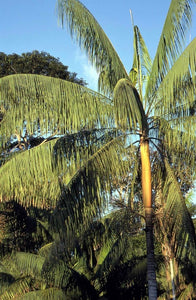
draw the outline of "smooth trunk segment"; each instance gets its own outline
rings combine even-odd
[[[148,140],[144,140],[142,136],[141,138],[140,145],[141,158],[142,170],[142,185],[143,203],[145,208],[151,208],[152,206],[152,197],[151,178],[151,168],[150,161],[149,144]]]

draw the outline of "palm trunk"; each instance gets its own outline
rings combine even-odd
[[[175,300],[176,300],[175,284],[174,279],[174,270],[172,258],[170,258],[170,263],[169,261],[170,265],[170,269],[171,277],[172,293],[172,299]]]
[[[149,146],[149,142],[142,137],[141,136],[140,145],[141,156],[142,172],[142,192],[143,202],[145,210],[146,226],[146,234],[147,256],[147,274],[148,286],[148,290],[149,300],[153,300],[157,299],[157,289],[156,274],[155,265],[154,248],[153,225],[153,216],[152,199],[151,176],[151,168],[150,159]]]

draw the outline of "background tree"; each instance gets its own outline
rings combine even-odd
[[[20,55],[14,53],[12,54],[6,54],[0,51],[0,78],[8,75],[17,74],[36,74],[54,77],[59,78],[73,82],[83,85],[86,85],[86,82],[82,79],[77,78],[77,74],[73,72],[68,71],[68,66],[63,65],[58,58],[53,57],[49,53],[45,52],[40,52],[36,50],[31,52],[23,53]]]
[[[57,79],[34,75],[13,75],[0,79],[2,108],[5,110],[0,130],[2,144],[5,145],[15,132],[22,134],[24,130],[30,134],[53,135],[54,139],[46,139],[44,143],[27,151],[13,155],[1,168],[1,201],[8,201],[12,198],[26,206],[33,205],[37,207],[55,209],[50,224],[61,241],[71,241],[73,236],[81,234],[98,214],[101,215],[105,204],[110,199],[111,189],[114,181],[129,175],[132,188],[129,200],[133,202],[133,189],[140,175],[146,228],[149,299],[157,299],[153,244],[153,222],[155,203],[158,198],[164,207],[163,221],[168,220],[170,232],[178,251],[175,253],[186,258],[188,249],[191,262],[195,256],[195,233],[193,229],[192,222],[183,198],[179,178],[176,173],[181,174],[183,167],[189,167],[191,171],[195,169],[195,115],[189,114],[195,102],[195,39],[184,49],[185,34],[191,20],[191,4],[196,1],[172,1],[168,13],[155,57],[152,64],[146,47],[138,28],[134,25],[134,55],[132,71],[129,76],[109,40],[90,12],[79,1],[73,0],[59,1],[59,14],[62,20],[66,18],[69,29],[87,53],[99,72],[99,87],[103,94],[96,93],[83,86]],[[151,182],[152,154],[157,149],[159,159],[162,164],[156,168],[156,180],[152,191]],[[139,151],[135,151],[135,144],[139,143]],[[186,240],[187,248],[183,247]],[[168,231],[166,221],[164,225]]]

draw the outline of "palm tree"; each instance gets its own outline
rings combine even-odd
[[[172,0],[160,39],[155,57],[152,63],[143,39],[137,26],[134,26],[134,56],[132,69],[128,74],[107,36],[95,19],[79,0],[58,0],[59,16],[62,22],[66,21],[71,34],[86,52],[90,60],[99,73],[99,93],[92,91],[85,87],[58,79],[35,75],[13,75],[0,79],[2,116],[0,132],[2,147],[6,146],[13,134],[26,136],[39,135],[47,137],[40,145],[29,150],[9,156],[0,169],[1,175],[0,185],[1,189],[1,201],[8,201],[13,198],[27,206],[32,205],[42,208],[54,208],[58,202],[54,212],[53,225],[63,237],[61,222],[68,225],[67,239],[77,230],[84,230],[83,225],[92,220],[102,209],[109,198],[114,179],[129,174],[132,187],[128,201],[132,204],[134,197],[134,187],[139,173],[141,173],[142,195],[145,214],[147,251],[149,299],[156,299],[157,295],[153,240],[154,204],[157,198],[161,200],[165,210],[164,219],[168,218],[177,245],[178,253],[183,254],[183,243],[178,242],[180,237],[188,244],[190,255],[194,256],[195,244],[195,235],[193,231],[192,222],[181,194],[179,174],[188,166],[194,174],[195,164],[195,116],[192,112],[195,104],[195,82],[196,38],[185,48],[186,34],[191,22],[191,8],[195,1],[181,0]],[[156,149],[162,165],[156,169],[157,185],[152,190],[151,179],[151,153]],[[139,143],[139,151],[135,151],[136,143]],[[141,160],[141,169],[138,168],[138,160]]]

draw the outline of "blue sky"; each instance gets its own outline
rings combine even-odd
[[[89,64],[85,56],[71,39],[66,29],[62,29],[58,24],[57,14],[55,10],[57,0],[8,0],[6,1],[1,1],[0,18],[0,51],[8,54],[15,53],[19,54],[34,50],[44,51],[49,53],[54,56],[59,58],[62,63],[68,66],[71,72],[76,72],[78,76],[84,78],[88,83],[90,88],[96,89],[97,85],[96,81],[97,77],[95,70]],[[139,27],[150,53],[153,59],[159,39],[170,4],[170,0],[159,1],[155,0],[133,0],[82,0],[81,2],[90,10],[102,27],[110,39],[118,53],[128,72],[131,67],[133,54],[132,50],[133,36],[130,16],[129,11],[131,8],[134,18],[134,23]],[[191,38],[196,37],[196,10],[194,10],[194,16],[193,29],[191,34]]]

